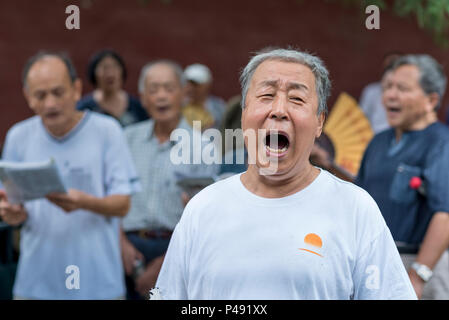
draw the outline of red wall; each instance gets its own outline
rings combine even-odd
[[[437,47],[426,32],[419,30],[414,19],[402,19],[381,10],[380,21],[380,30],[366,30],[365,25],[365,16],[358,8],[341,5],[342,1],[308,0],[241,0],[172,0],[168,5],[160,0],[132,0],[80,0],[76,1],[44,0],[0,0],[0,92],[1,96],[0,113],[0,142],[12,124],[31,115],[22,95],[20,77],[23,64],[29,56],[42,49],[67,51],[73,59],[80,74],[86,79],[85,70],[88,59],[93,52],[104,47],[114,47],[124,58],[127,63],[129,74],[126,89],[135,94],[138,74],[142,65],[155,58],[172,58],[184,66],[199,61],[211,67],[215,78],[214,93],[228,98],[239,92],[238,73],[248,60],[250,53],[269,45],[285,46],[292,45],[314,52],[324,59],[330,70],[333,83],[333,94],[330,101],[331,106],[339,92],[346,91],[358,98],[363,86],[378,79],[383,54],[397,50],[406,53],[429,53],[446,66],[448,61],[448,52]],[[65,7],[71,4],[79,5],[81,12],[81,30],[67,30],[65,26]],[[92,89],[86,82],[84,92]],[[445,110],[441,110],[441,117]]]

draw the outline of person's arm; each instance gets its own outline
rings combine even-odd
[[[436,212],[433,216],[430,222],[416,259],[417,262],[426,266],[431,269],[433,269],[444,251],[448,249],[449,245],[449,214],[445,212]],[[420,299],[425,282],[419,277],[414,269],[408,270],[409,276],[417,295]]]
[[[433,269],[443,253],[449,246],[449,166],[447,160],[449,157],[449,143],[445,139],[432,144],[433,147],[427,152],[426,163],[422,175],[426,188],[426,198],[427,206],[433,210],[434,214],[431,218],[416,258],[416,262],[426,266],[431,269]],[[425,283],[416,273],[415,270],[411,269],[409,275],[418,296],[420,296]]]
[[[122,258],[123,263],[125,271],[126,274],[130,276],[132,275],[134,268],[134,264],[136,260],[144,260],[144,258],[143,254],[134,247],[134,245],[130,242],[122,228],[120,228],[120,242]]]
[[[149,262],[141,276],[137,278],[135,283],[136,289],[141,295],[148,298],[149,290],[156,286],[155,285],[164,260],[165,254],[155,258]]]
[[[114,216],[124,217],[128,213],[130,205],[130,195],[111,195],[100,198],[96,197],[75,189],[70,189],[67,194],[55,193],[47,195],[47,199],[67,212],[70,212],[78,209],[82,209],[86,210],[109,217]]]

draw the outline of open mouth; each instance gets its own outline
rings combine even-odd
[[[45,114],[45,118],[50,119],[54,119],[58,117],[59,116],[59,112],[54,111],[50,111],[52,112],[49,112]]]
[[[267,153],[270,155],[274,155],[278,156],[282,155],[286,153],[289,147],[289,139],[287,134],[280,132],[269,132],[265,138],[264,143],[266,147]]]
[[[159,106],[155,109],[157,109],[157,111],[162,113],[167,111],[171,108],[168,106]]]
[[[107,85],[114,85],[116,80],[114,79],[116,78],[107,78],[105,81]]]
[[[387,106],[387,112],[394,114],[396,114],[400,113],[401,109],[402,108],[397,107],[393,107],[389,106],[388,108]]]

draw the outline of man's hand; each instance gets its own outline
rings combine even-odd
[[[410,269],[408,272],[409,277],[416,294],[418,299],[421,299],[425,283],[416,273],[413,269]]]
[[[150,289],[151,289],[155,286],[157,278],[159,274],[165,255],[163,255],[154,259],[147,265],[145,270],[140,277],[136,279],[135,287],[136,291],[140,293],[144,297],[148,298],[148,294]]]
[[[59,193],[52,193],[47,195],[46,198],[51,202],[63,209],[64,211],[69,212],[79,209],[86,210],[109,217],[114,216],[124,217],[129,210],[130,204],[130,195],[123,195],[119,194],[106,196],[102,198],[96,197],[78,190],[70,189],[67,194]]]
[[[64,211],[69,212],[83,208],[84,201],[89,195],[81,191],[73,189],[70,189],[67,194],[61,193],[52,193],[47,195],[46,198],[51,202],[64,210]]]
[[[4,190],[0,190],[0,218],[6,223],[10,225],[15,226],[19,225],[25,221],[28,217],[27,213],[22,204],[10,204],[8,201],[7,196]]]
[[[121,246],[122,258],[124,266],[125,272],[127,275],[131,275],[133,271],[134,267],[134,264],[135,260],[144,260],[144,257],[142,253],[135,248],[131,242],[127,239],[125,235],[121,235],[121,242],[120,240]]]

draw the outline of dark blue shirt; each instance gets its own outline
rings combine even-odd
[[[118,120],[123,127],[142,121],[149,119],[147,112],[142,107],[139,100],[128,94],[128,106],[126,110],[123,114]],[[107,115],[112,116],[112,115],[103,110],[94,98],[92,93],[91,93],[84,96],[77,104],[77,110],[89,110]]]
[[[366,190],[376,201],[382,213],[395,241],[400,241],[412,244],[421,244],[433,214],[440,211],[449,213],[449,129],[443,124],[436,122],[422,130],[405,132],[400,141],[396,142],[394,129],[389,129],[378,134],[373,138],[365,152],[355,183]],[[409,181],[414,177],[419,177],[423,183],[424,191],[412,188]]]

